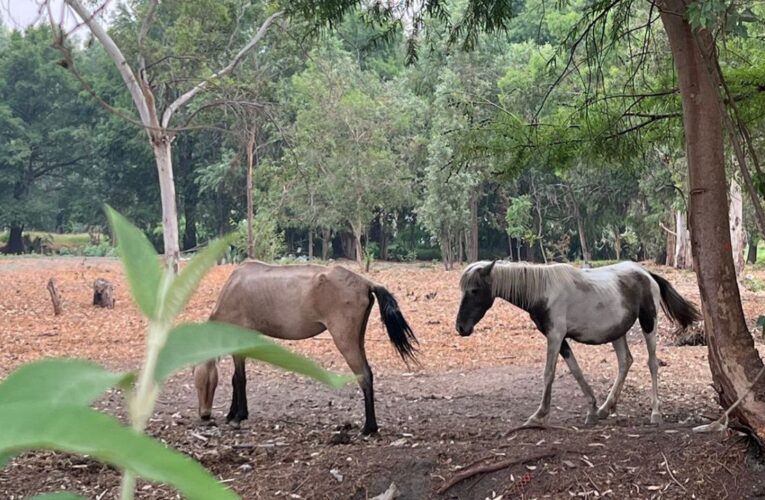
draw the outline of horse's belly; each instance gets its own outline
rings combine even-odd
[[[619,321],[609,324],[605,324],[594,321],[590,323],[586,322],[576,322],[568,325],[566,337],[581,343],[595,345],[613,342],[627,333],[636,320],[636,316],[632,314],[626,314]]]
[[[301,340],[313,337],[323,332],[326,328],[322,323],[314,322],[303,322],[299,321],[283,322],[271,322],[267,320],[253,328],[270,337],[288,340]]]

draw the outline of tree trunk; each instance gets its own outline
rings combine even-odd
[[[313,229],[309,229],[308,234],[308,260],[312,260],[314,256],[314,233]]]
[[[691,261],[692,249],[690,238],[691,236],[687,226],[687,217],[686,213],[679,210],[675,212],[676,243],[674,253],[674,264],[677,269],[686,269],[692,267]]]
[[[254,259],[254,247],[253,224],[254,213],[253,194],[253,169],[255,149],[255,142],[256,138],[254,130],[251,133],[246,146],[247,163],[246,184],[247,228],[247,254],[249,259]]]
[[[355,254],[355,259],[360,265],[363,261],[364,253],[361,239],[362,233],[360,229],[360,223],[359,226],[352,228],[354,245],[353,246]]]
[[[689,174],[690,199],[689,204],[693,257],[700,290],[713,384],[719,395],[721,406],[728,407],[748,390],[763,365],[756,350],[743,313],[732,256],[727,208],[727,188],[723,156],[722,118],[718,104],[717,82],[711,79],[706,61],[715,57],[714,43],[711,34],[706,30],[693,31],[687,20],[687,7],[683,0],[665,0],[660,8],[662,21],[665,27],[676,66],[682,103]],[[761,438],[765,438],[765,380],[760,380],[751,393],[731,414],[749,427]]]
[[[322,260],[324,261],[328,260],[329,254],[330,242],[332,235],[331,229],[327,228],[322,228]]]
[[[198,192],[199,188],[193,177],[193,140],[188,134],[178,141],[178,172],[183,178],[179,181],[183,195],[182,202],[185,223],[183,232],[182,243],[183,250],[190,250],[197,247],[196,218],[198,199]]]
[[[467,248],[467,262],[474,262],[478,260],[479,242],[479,229],[478,210],[479,200],[478,191],[476,190],[471,197],[470,202],[470,220],[469,241],[469,245]]]
[[[666,230],[666,260],[665,264],[671,267],[675,267],[676,263],[675,258],[675,251],[677,242],[676,233],[672,233]],[[668,225],[672,227],[672,222]],[[672,210],[671,215],[675,212]]]
[[[380,215],[380,260],[388,260],[388,240],[386,219],[387,219],[386,213],[383,210]]]
[[[22,254],[24,251],[23,235],[24,225],[20,225],[13,222],[10,227],[9,239],[7,246],[7,253],[12,254]]]
[[[618,227],[614,227],[614,248],[617,262],[621,260],[621,233]]]
[[[745,234],[743,224],[743,204],[741,187],[735,180],[731,179],[730,188],[729,207],[730,232],[732,253],[736,275],[740,276],[745,264],[744,258]]]
[[[566,184],[569,194],[573,213],[577,224],[577,228],[579,236],[582,255],[585,264],[589,264],[591,261],[591,254],[587,243],[584,223],[580,213],[578,203],[575,197],[573,190],[569,184]]]
[[[171,152],[171,138],[164,134],[157,133],[152,135],[152,144],[157,166],[159,179],[162,211],[163,236],[165,264],[177,272],[180,255],[179,242],[178,222]]]
[[[757,260],[757,249],[759,240],[756,234],[750,234],[749,239],[747,262],[750,264],[756,264]]]

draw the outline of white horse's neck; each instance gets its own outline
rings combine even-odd
[[[572,267],[564,264],[548,265],[539,265],[519,263],[498,263],[491,271],[492,292],[495,297],[503,298],[518,307],[526,309],[547,298],[557,289],[573,283],[573,275],[576,270]]]

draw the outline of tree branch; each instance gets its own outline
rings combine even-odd
[[[92,34],[97,38],[104,48],[110,58],[112,59],[128,89],[139,113],[142,122],[146,127],[150,127],[152,122],[151,118],[152,114],[140,85],[130,66],[119,48],[103,27],[87,9],[82,4],[79,0],[64,0],[67,5],[78,15],[89,28]]]
[[[183,94],[170,104],[163,114],[161,121],[161,126],[166,128],[169,124],[170,120],[175,112],[186,103],[207,86],[210,81],[221,77],[233,70],[239,63],[250,49],[252,49],[263,37],[266,33],[269,27],[277,18],[283,14],[283,11],[278,11],[265,20],[253,38],[245,45],[228,65],[207,79],[199,83]]]

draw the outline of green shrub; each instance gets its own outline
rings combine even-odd
[[[103,242],[97,245],[88,245],[83,248],[81,254],[85,256],[96,257],[113,256],[117,255],[116,249],[107,242]]]
[[[254,258],[263,261],[272,261],[285,252],[286,246],[284,234],[277,226],[276,218],[266,211],[259,211],[253,219],[253,228]],[[239,221],[232,245],[234,249],[230,254],[230,261],[237,262],[244,260],[247,256],[247,220]]]

